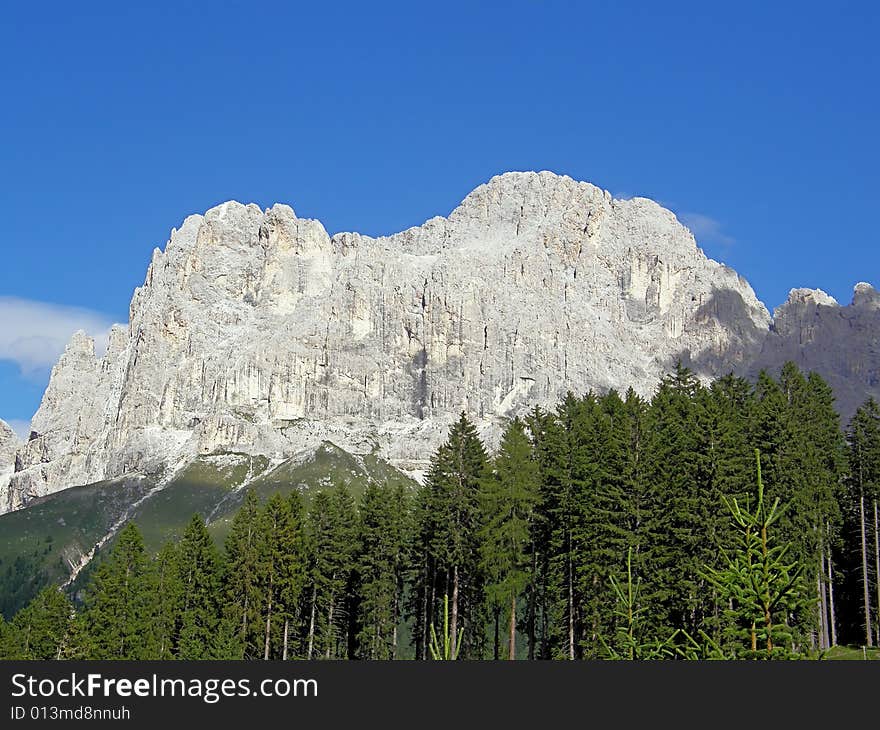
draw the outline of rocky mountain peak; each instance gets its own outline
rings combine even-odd
[[[5,498],[7,509],[66,486],[170,467],[202,454],[229,452],[258,454],[280,460],[329,440],[354,454],[376,452],[403,469],[419,470],[462,409],[472,416],[491,446],[506,419],[536,405],[550,405],[566,392],[632,386],[649,396],[661,375],[682,360],[705,378],[749,370],[763,355],[770,330],[770,316],[747,282],[733,270],[706,257],[674,214],[648,199],[617,200],[597,186],[548,172],[516,172],[497,176],[474,190],[449,214],[391,236],[375,238],[351,232],[329,236],[320,221],[298,218],[291,207],[279,204],[267,209],[231,201],[185,219],[162,249],[155,249],[144,280],[131,299],[129,324],[112,329],[107,350],[99,359],[89,338],[77,333],[56,367],[32,427],[37,435],[17,450],[18,467]],[[789,303],[824,305],[831,298],[816,292],[794,294]],[[796,316],[790,331],[803,334]]]
[[[880,293],[871,284],[864,282],[855,284],[852,304],[856,307],[862,307],[872,309],[876,309],[880,308]]]
[[[799,306],[823,306],[836,307],[840,305],[832,296],[820,289],[800,288],[796,288],[791,290],[786,302],[782,307]]]

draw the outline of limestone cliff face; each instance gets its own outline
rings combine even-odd
[[[15,456],[16,451],[21,445],[20,441],[15,433],[9,425],[0,419],[0,495],[5,494],[10,480],[14,470]],[[0,511],[2,511],[2,505],[0,505]]]
[[[267,209],[231,202],[186,219],[162,250],[154,251],[143,286],[133,293],[128,327],[114,329],[106,355],[97,359],[92,341],[77,334],[56,366],[26,445],[20,449],[4,507],[12,510],[36,495],[129,472],[154,471],[214,450],[257,452],[279,459],[328,439],[355,453],[375,450],[404,468],[418,468],[444,436],[447,425],[462,409],[472,415],[491,442],[504,419],[532,405],[553,403],[567,390],[635,386],[648,395],[665,369],[682,357],[707,377],[750,366],[765,345],[771,318],[746,281],[729,268],[707,258],[673,214],[648,199],[617,200],[593,185],[544,172],[504,174],[477,188],[448,216],[389,237],[372,238],[349,232],[330,237],[319,222],[300,218],[285,204]]]

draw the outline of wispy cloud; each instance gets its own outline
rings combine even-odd
[[[86,309],[12,297],[0,297],[0,359],[15,362],[25,376],[37,375],[56,362],[74,332],[82,329],[95,338],[97,351],[101,354],[106,348],[109,331],[113,321],[104,314]]]
[[[713,244],[728,247],[735,243],[735,238],[725,233],[720,222],[716,219],[704,214],[691,212],[681,212],[677,217],[694,235],[697,241],[702,244]]]

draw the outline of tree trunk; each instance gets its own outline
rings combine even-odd
[[[458,628],[458,611],[459,583],[458,566],[456,565],[453,569],[452,604],[451,608],[450,631],[450,643],[451,657],[454,658],[457,656]]]
[[[436,566],[432,566],[430,574],[430,595],[426,605],[426,618],[424,628],[424,644],[423,659],[430,659],[430,627],[433,622],[433,618],[435,610],[437,573]]]
[[[242,641],[242,658],[244,659],[247,652],[247,617],[249,605],[248,596],[246,592],[245,596],[242,623],[242,633],[241,637]]]
[[[825,592],[822,577],[824,562],[824,558],[820,552],[820,560],[817,573],[818,622],[817,627],[819,650],[827,649],[826,632],[825,625],[827,613],[827,609],[825,597]]]
[[[568,644],[569,660],[575,660],[575,644],[574,609],[573,574],[573,568],[571,556],[571,539],[569,534],[569,548],[567,554],[567,572],[568,606]]]
[[[493,653],[493,660],[497,662],[500,658],[500,629],[499,625],[500,619],[500,612],[496,606],[493,610],[494,620],[494,630]]]
[[[511,600],[509,636],[509,660],[516,660],[516,595],[513,593]]]
[[[316,594],[317,588],[313,585],[313,594],[311,604],[310,620],[308,646],[307,653],[307,657],[310,661],[313,655],[315,631],[316,607]]]
[[[877,592],[877,602],[876,606],[879,613],[880,611],[880,522],[878,522],[878,502],[875,498],[873,502],[874,524],[875,552],[875,577]],[[876,625],[877,635],[877,644],[880,645],[880,614],[878,614]]]
[[[325,659],[331,659],[331,652],[333,648],[334,640],[333,620],[334,616],[334,598],[331,593],[329,605],[327,623],[327,644],[325,652]]]
[[[398,643],[398,632],[399,610],[400,599],[399,596],[399,587],[395,588],[392,619],[393,623],[392,634],[392,647],[391,658],[392,660],[397,659]]]
[[[549,642],[549,635],[546,600],[542,591],[541,618],[541,628],[540,659],[546,660],[550,657]]]
[[[766,645],[768,658],[772,656],[773,647],[772,638],[772,619],[769,587],[764,590],[763,600],[764,616],[766,635]],[[766,564],[768,552],[767,529],[766,524],[761,528],[762,552],[763,563]]]
[[[868,571],[865,506],[865,502],[864,491],[860,495],[860,517],[862,564],[863,590],[865,622],[866,638],[866,644],[869,648],[873,646],[873,635],[871,617],[870,593]]]
[[[529,593],[528,610],[526,625],[527,629],[528,657],[528,661],[533,661],[535,652],[535,606],[537,598],[536,594],[537,558],[537,550],[533,550],[531,586]]]
[[[283,640],[283,648],[282,661],[286,661],[288,657],[288,641],[289,623],[289,619],[285,619],[284,625]]]
[[[264,651],[264,660],[269,660],[271,624],[272,604],[272,580],[270,577],[270,582],[267,594],[267,608],[265,634]]]
[[[831,641],[831,646],[837,646],[836,619],[833,584],[834,583],[832,557],[830,550],[827,558],[828,576],[828,592],[830,619]]]

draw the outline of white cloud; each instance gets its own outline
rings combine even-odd
[[[732,246],[736,240],[722,230],[722,224],[717,220],[707,215],[691,212],[678,213],[679,219],[694,235],[698,242],[702,244],[714,244],[724,246]]]
[[[27,440],[30,434],[30,426],[32,422],[18,419],[11,419],[6,422],[24,442]]]
[[[25,376],[34,375],[55,363],[74,332],[84,330],[95,339],[97,352],[101,355],[106,349],[109,330],[113,322],[106,315],[87,309],[11,297],[0,296],[0,359],[15,362]]]

